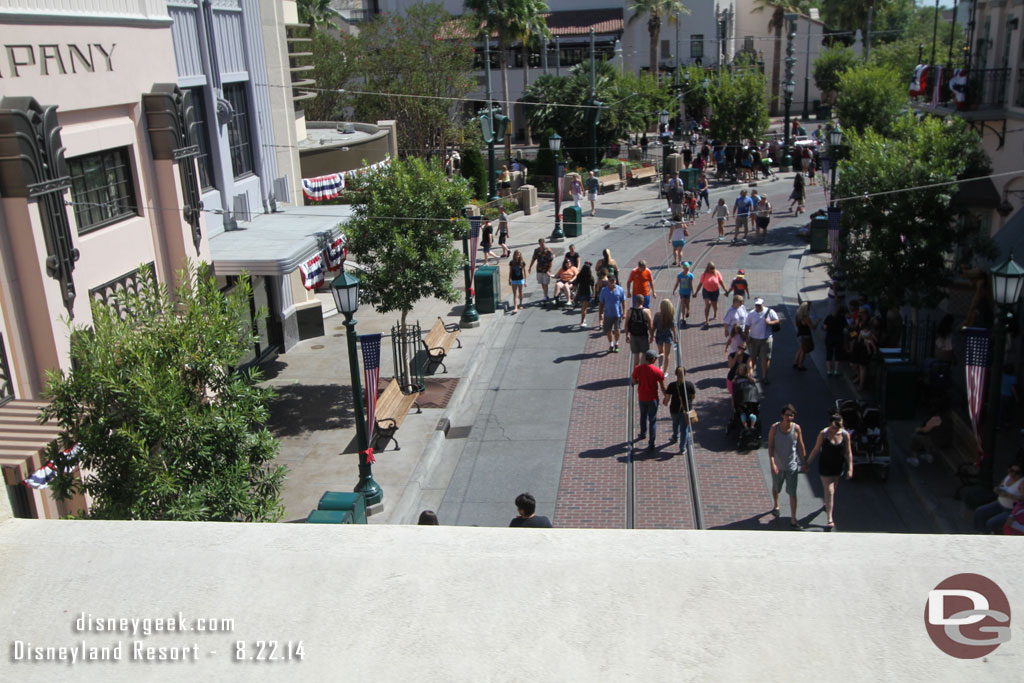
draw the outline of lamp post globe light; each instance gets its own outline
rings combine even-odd
[[[549,137],[548,142],[549,148],[556,160],[555,189],[555,227],[550,237],[550,241],[560,241],[565,239],[561,221],[561,186],[564,173],[564,163],[560,158],[561,138],[556,132]]]
[[[993,327],[994,343],[994,351],[992,359],[992,372],[988,384],[987,412],[988,416],[983,447],[983,451],[987,456],[983,461],[978,484],[987,492],[994,484],[994,463],[1001,396],[1001,389],[1008,323],[1013,314],[1012,308],[1018,303],[1024,286],[1024,269],[1015,261],[1011,250],[1006,260],[991,270],[993,298],[996,304],[996,314]]]
[[[337,309],[345,318],[353,399],[353,409],[356,427],[359,456],[359,480],[353,491],[363,494],[367,508],[382,501],[383,493],[380,487],[373,478],[368,451],[369,446],[367,433],[357,352],[357,343],[355,331],[356,321],[352,318],[359,306],[359,278],[344,271],[331,282],[331,289]]]

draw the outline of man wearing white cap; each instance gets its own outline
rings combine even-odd
[[[771,359],[773,326],[779,325],[779,316],[770,308],[765,308],[763,298],[757,297],[754,302],[754,310],[749,312],[744,322],[744,335],[747,340],[747,352],[756,363],[760,357],[761,365],[761,380],[764,385],[769,384],[768,373]]]

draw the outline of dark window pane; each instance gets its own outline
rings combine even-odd
[[[215,176],[213,162],[210,151],[210,142],[203,87],[196,87],[191,89],[194,125],[193,130],[199,150],[197,161],[201,188],[205,190],[215,188]]]
[[[249,111],[244,82],[224,85],[224,95],[231,105],[233,110],[233,115],[228,125],[229,143],[233,172],[236,178],[253,173],[254,165],[249,125]]]
[[[130,165],[130,148],[124,147],[72,158],[67,161],[72,183],[71,194],[79,234],[84,234],[92,230],[138,215],[132,171]]]

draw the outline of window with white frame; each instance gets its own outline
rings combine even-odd
[[[233,113],[228,125],[229,145],[233,172],[236,179],[253,173],[255,168],[250,129],[250,115],[248,99],[246,92],[246,82],[224,84],[224,97],[231,105]]]
[[[690,39],[690,55],[691,59],[703,59],[704,55],[704,34],[691,34]]]

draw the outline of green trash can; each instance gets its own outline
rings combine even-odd
[[[809,229],[810,252],[814,253],[825,252],[829,250],[828,239],[828,216],[820,215],[811,218]]]
[[[500,275],[498,266],[483,266],[476,269],[474,279],[474,288],[476,300],[476,308],[479,313],[494,313],[500,306]]]
[[[883,359],[883,370],[884,376],[882,384],[883,389],[882,402],[884,413],[887,419],[912,419],[915,415],[915,408],[918,402],[917,390],[918,378],[918,366],[907,359],[887,357]]]
[[[700,171],[698,169],[690,168],[685,168],[680,171],[680,177],[683,183],[684,190],[688,191],[692,191],[696,190]]]
[[[580,208],[573,206],[568,206],[562,210],[563,222],[563,231],[566,237],[580,237],[582,233],[581,214]]]
[[[318,511],[351,511],[353,524],[367,524],[365,502],[363,493],[335,492],[328,491],[323,494],[318,504]]]
[[[352,524],[352,511],[330,510],[314,510],[308,516],[306,522],[314,524]]]

